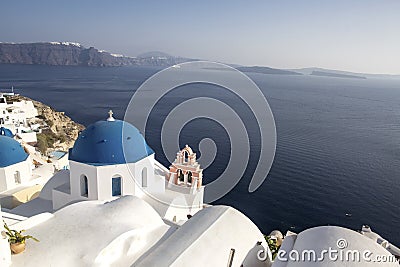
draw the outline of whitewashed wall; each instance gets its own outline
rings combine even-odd
[[[8,166],[4,168],[0,168],[0,192],[12,189],[21,184],[22,184],[26,183],[30,181],[32,177],[32,172],[31,168],[30,157],[28,157],[25,161]],[[14,176],[17,171],[19,172],[19,175],[21,183],[17,184],[15,180],[15,176]]]
[[[0,266],[5,267],[12,265],[11,264],[11,253],[9,244],[7,238],[1,235],[0,236]],[[4,231],[3,223],[3,219],[1,209],[1,205],[0,208],[0,232]]]

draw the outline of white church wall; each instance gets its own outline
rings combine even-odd
[[[192,216],[203,208],[203,203],[204,187],[200,191],[195,194],[183,194],[179,192],[175,192],[170,190],[166,190],[165,193],[155,193],[147,192],[143,197],[159,214],[162,217],[168,220],[176,222],[183,220],[187,220],[189,214]]]
[[[104,200],[112,198],[112,178],[121,177],[121,191],[122,195],[133,195],[140,196],[144,193],[140,189],[142,186],[151,191],[163,192],[164,184],[159,178],[154,178],[154,155],[151,155],[135,163],[100,166],[97,167],[98,187],[97,186],[98,194],[98,199]],[[144,169],[147,174],[144,180],[142,176]]]
[[[85,197],[89,200],[107,200],[112,199],[112,182],[113,178],[121,177],[121,195],[142,195],[143,191],[136,189],[141,187],[144,182],[148,189],[159,192],[164,192],[164,182],[159,177],[155,178],[154,175],[154,155],[149,156],[135,163],[97,166],[71,161],[70,162],[70,196],[65,192],[54,192],[53,197],[54,206],[59,207],[68,201],[86,200],[81,197]],[[86,176],[87,182],[87,186],[88,192],[87,197],[83,195],[84,180]],[[142,178],[142,171],[147,169],[147,173],[145,181]],[[134,178],[136,174],[137,179]]]
[[[135,163],[134,175],[136,179],[136,183],[141,186],[136,191],[136,195],[141,197],[145,195],[144,191],[148,192],[157,193],[164,193],[165,189],[165,181],[164,177],[160,177],[159,175],[155,175],[155,170],[154,165],[155,163],[154,154],[153,154]]]
[[[98,199],[103,200],[112,199],[112,182],[113,178],[121,178],[121,195],[134,195],[135,191],[135,185],[134,180],[130,172],[130,168],[134,168],[131,165],[129,169],[128,166],[124,164],[113,165],[101,166],[97,167],[97,171]]]
[[[191,204],[190,208],[191,214],[194,214],[203,208],[204,198],[204,187],[203,187],[195,194],[191,195]]]
[[[98,193],[97,171],[96,166],[94,166],[73,161],[70,161],[70,183],[71,197],[74,199],[80,199],[82,195],[82,191],[81,190],[82,184],[81,182],[84,176],[86,176],[88,183],[88,194],[86,198],[92,200],[97,199]]]
[[[63,185],[53,191],[53,207],[57,209],[64,206],[68,203],[85,200],[110,200],[117,196],[132,195],[148,200],[161,216],[172,221],[187,220],[187,215],[193,215],[203,208],[204,186],[198,189],[189,187],[176,186],[175,190],[166,189],[166,182],[164,173],[167,169],[163,171],[159,167],[155,170],[156,161],[153,154],[135,163],[97,166],[73,161],[70,161],[70,185],[68,189]],[[120,178],[120,188],[117,187],[113,189],[113,178]],[[84,186],[83,177],[87,178],[87,186]],[[87,195],[83,195],[86,190],[81,189],[87,187]],[[151,198],[158,195],[159,199]]]
[[[0,192],[12,189],[22,184],[26,183],[30,181],[32,177],[32,173],[30,160],[29,156],[25,161],[21,162],[2,168],[0,168],[0,180],[1,178],[0,187]]]
[[[136,182],[143,188],[154,188],[155,181],[154,180],[154,155],[151,155],[135,163],[134,176],[136,178]]]
[[[143,189],[147,191],[145,192],[151,192],[160,194],[164,194],[165,192],[166,182],[165,177],[160,175],[154,174],[154,178],[151,189],[150,187],[145,188]]]
[[[7,189],[7,180],[5,174],[5,168],[0,168],[0,192],[8,190]]]

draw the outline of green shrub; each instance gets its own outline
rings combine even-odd
[[[51,131],[44,131],[41,133],[37,134],[37,142],[36,146],[42,154],[46,154],[47,149],[49,148],[53,148],[54,144],[60,138]]]
[[[45,154],[48,148],[48,145],[46,135],[45,135],[41,133],[39,134],[37,134],[37,142],[36,146],[41,153],[44,154]]]
[[[8,242],[11,244],[21,243],[25,243],[27,239],[32,239],[37,242],[39,242],[39,240],[30,235],[25,235],[21,234],[26,230],[17,231],[15,230],[11,230],[5,222],[4,223],[4,228],[6,229],[5,234],[6,234],[8,238]]]
[[[264,235],[264,237],[268,245],[270,250],[271,250],[273,261],[276,258],[278,251],[280,247],[276,243],[276,239],[271,238],[270,236]]]

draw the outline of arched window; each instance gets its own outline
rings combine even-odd
[[[20,172],[18,171],[17,170],[14,174],[15,185],[16,184],[20,184],[21,182]]]
[[[121,196],[122,194],[122,178],[119,176],[114,176],[112,179],[112,196]]]
[[[188,163],[189,159],[188,161],[189,155],[190,154],[186,151],[184,151],[183,154],[184,158],[184,162],[187,163]]]
[[[188,177],[188,183],[192,183],[192,173],[190,170],[187,175]]]
[[[86,175],[81,175],[80,180],[80,190],[81,196],[88,197],[88,179]]]
[[[177,173],[178,177],[178,180],[181,182],[185,181],[184,180],[184,175],[181,169],[178,169]]]
[[[147,169],[145,166],[142,170],[142,187],[144,188],[148,186],[147,173]]]

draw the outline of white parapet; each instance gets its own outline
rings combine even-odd
[[[3,219],[1,209],[1,205],[0,208],[0,220],[1,218],[0,224],[1,222],[0,229],[1,234],[0,237],[0,266],[2,266],[6,267],[11,265],[11,253],[9,244],[6,236],[3,231],[5,230],[3,224]]]

